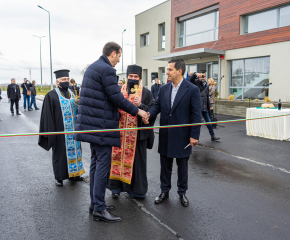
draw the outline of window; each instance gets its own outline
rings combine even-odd
[[[160,77],[159,81],[160,79],[160,84],[163,85],[167,83],[167,79],[165,71],[165,68],[163,67],[161,68],[160,69]]]
[[[164,51],[165,49],[165,23],[164,23],[160,25],[160,32],[161,40],[160,38],[161,44],[161,51]]]
[[[253,58],[249,59],[235,60],[230,62],[230,67],[229,92],[235,96],[235,99],[239,99],[256,98],[262,99],[268,95],[268,87],[262,92],[263,87],[264,84],[269,82],[270,57],[263,57],[261,58]]]
[[[213,41],[218,39],[219,14],[219,11],[215,11],[210,13],[190,19],[179,23],[179,47],[194,45],[202,43],[207,42]]]
[[[143,86],[147,88],[148,88],[148,70],[147,69],[143,69],[143,81],[144,79]]]
[[[141,35],[141,47],[148,46],[149,44],[149,33],[148,33]]]
[[[289,6],[280,7],[262,12],[245,16],[244,19],[244,34],[252,33],[281,27],[288,26],[290,25],[290,6],[288,5]]]

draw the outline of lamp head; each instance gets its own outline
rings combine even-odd
[[[43,9],[41,6],[37,5],[39,8]]]

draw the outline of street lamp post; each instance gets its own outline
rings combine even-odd
[[[41,38],[46,37],[44,36],[37,36],[33,35],[34,37],[38,37],[40,40],[40,63],[41,77],[41,91],[42,89],[42,85],[43,87],[42,80],[42,65],[41,50]]]
[[[52,62],[51,47],[51,40],[50,25],[50,12],[47,10],[38,5],[38,7],[46,11],[47,13],[48,11],[49,21],[49,35],[50,51],[50,64],[51,80],[51,90],[53,90],[53,84],[52,69]]]
[[[133,46],[135,46],[135,44],[125,44],[131,46],[131,63],[133,66]]]
[[[123,34],[126,30],[125,28],[124,31],[122,33],[122,74],[123,72],[123,51],[124,53],[123,48]]]

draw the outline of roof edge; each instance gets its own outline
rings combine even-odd
[[[135,17],[150,10],[163,4],[169,1],[170,1],[172,0],[167,0],[161,3],[146,10],[142,12],[135,15]]]

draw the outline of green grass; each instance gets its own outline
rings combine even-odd
[[[51,86],[50,85],[46,85],[42,87],[42,91],[41,88],[41,86],[37,86],[35,87],[36,89],[37,94],[40,95],[45,95],[51,90]],[[7,91],[7,86],[2,86],[1,89],[3,91]],[[22,88],[20,88],[21,94],[22,92]],[[54,84],[53,88],[57,87]]]

